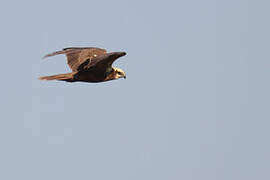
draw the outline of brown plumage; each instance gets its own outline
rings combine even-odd
[[[102,82],[122,78],[126,78],[125,72],[118,68],[112,67],[112,63],[117,59],[127,54],[124,52],[117,52],[107,53],[105,49],[90,47],[78,48],[80,47],[73,47],[71,48],[66,48],[61,51],[54,52],[45,56],[44,58],[61,54],[65,54],[67,57],[67,62],[72,71],[71,73],[61,74],[57,75],[40,77],[39,79],[44,80],[57,80],[71,82],[81,81],[84,82]]]

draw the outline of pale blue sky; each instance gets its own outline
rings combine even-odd
[[[40,1],[0,1],[1,38],[1,69],[0,162],[0,180],[75,180],[139,180],[241,180],[270,179],[269,109],[270,101],[269,67],[270,25],[269,1],[235,0],[193,0],[163,1],[145,0],[127,1],[122,0],[102,1],[56,1],[52,0]],[[38,76],[55,74],[69,71],[64,55],[45,60],[41,59],[45,54],[70,46],[95,46],[105,48],[109,51],[127,51],[127,56],[121,58],[114,65],[125,70],[127,75],[126,79],[97,84],[82,83],[48,82],[38,81]]]

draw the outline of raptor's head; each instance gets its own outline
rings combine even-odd
[[[113,70],[113,79],[126,78],[126,75],[124,71],[118,68],[114,67],[112,68]]]
[[[107,66],[109,67],[107,71],[108,73],[106,77],[105,81],[118,79],[121,78],[126,78],[126,75],[124,71],[120,69],[115,67],[111,67],[112,63],[117,59],[121,57],[126,55],[126,53],[124,52],[110,52],[112,53],[107,53],[106,55],[108,59],[108,61],[106,62],[108,62]]]

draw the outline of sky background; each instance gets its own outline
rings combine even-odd
[[[7,180],[90,180],[181,180],[254,180],[270,180],[270,150],[269,135],[270,119],[269,48],[270,44],[269,1],[235,0],[175,0],[157,1],[151,0],[77,1],[57,1],[53,0],[39,1],[0,1],[0,18],[1,22],[0,39],[1,56],[0,131],[0,179]],[[41,58],[46,54],[69,46],[93,46],[105,48],[109,51],[126,51],[128,55],[119,59],[114,65],[126,71],[127,78],[98,84],[82,83],[51,82],[38,81],[39,76],[69,72],[64,55],[60,55],[45,60]]]

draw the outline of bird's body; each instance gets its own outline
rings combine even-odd
[[[57,80],[71,82],[78,82],[76,81],[85,82],[102,82],[126,77],[124,71],[118,68],[112,67],[112,63],[117,59],[127,54],[124,52],[117,52],[107,53],[105,49],[90,47],[82,48],[74,47],[72,48],[66,48],[61,51],[58,51],[47,55],[44,57],[48,57],[60,54],[66,54],[67,58],[67,62],[72,71],[71,73],[61,74],[57,75],[40,77],[41,80]]]

